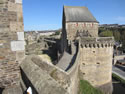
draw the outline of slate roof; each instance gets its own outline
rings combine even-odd
[[[80,7],[68,6],[64,6],[64,12],[66,19],[67,22],[97,22],[98,24],[98,22],[88,9],[87,7]]]

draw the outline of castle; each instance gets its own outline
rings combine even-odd
[[[20,89],[23,93],[28,87],[32,87],[34,94],[77,94],[78,90],[79,80],[82,79],[88,80],[93,86],[99,88],[106,94],[112,94],[112,66],[113,46],[113,42],[114,42],[113,38],[102,38],[98,37],[98,22],[89,11],[86,7],[78,7],[64,6],[63,11],[63,22],[62,26],[61,45],[61,58],[58,63],[59,64],[53,65],[44,61],[44,62],[38,57],[33,55],[25,57],[25,48],[23,24],[22,0],[0,0],[0,18],[1,16],[0,23],[0,73],[1,71],[0,78],[0,87],[5,89],[3,94],[9,94],[5,92],[9,92],[11,94],[18,94],[13,92]],[[15,89],[14,87],[20,87],[19,89]],[[16,91],[20,94],[20,91]],[[44,88],[50,88],[49,89]]]
[[[72,50],[71,52],[75,51],[74,50],[72,46],[74,46],[71,44],[73,44],[78,40],[79,47],[78,48],[80,52],[79,66],[80,78],[88,80],[92,85],[99,88],[103,88],[104,91],[110,91],[111,94],[112,90],[112,66],[113,48],[113,38],[106,38],[98,37],[98,22],[93,16],[88,9],[89,8],[84,7],[80,7],[64,6],[63,13],[63,23],[62,42],[62,51],[70,51],[67,49],[71,49]]]

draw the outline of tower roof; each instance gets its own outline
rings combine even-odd
[[[74,6],[76,7],[72,6],[64,6],[64,14],[66,18],[66,21],[69,22],[97,22],[98,24],[98,22],[88,9],[87,7],[80,7]]]

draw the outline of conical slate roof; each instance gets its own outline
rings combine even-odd
[[[69,22],[97,22],[98,24],[98,22],[88,9],[87,7],[80,7],[68,6],[64,6],[64,14],[66,18],[66,21]]]

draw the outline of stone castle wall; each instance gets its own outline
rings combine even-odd
[[[33,92],[33,94],[42,94],[40,93],[45,94],[73,94],[67,92],[68,86],[70,86],[70,79],[68,75],[62,70],[56,67],[49,62],[49,63],[42,61],[43,60],[39,57],[35,55],[30,55],[25,58],[21,64],[21,72],[22,78],[21,85],[23,89],[23,93],[28,87],[31,87]]]
[[[70,77],[71,81],[70,89],[71,88],[70,90],[71,94],[78,94],[79,88],[79,67],[80,63],[79,62],[81,54],[79,47],[80,46],[78,43],[78,50],[76,58],[73,65],[67,72]]]
[[[24,32],[23,25],[22,7],[22,1],[20,0],[0,0],[0,87],[6,87],[19,84],[20,73],[19,64],[20,60],[24,57],[24,35],[23,30]]]
[[[38,93],[39,94],[40,94],[41,91],[47,93],[53,94],[50,90],[52,89],[52,85],[56,85],[55,84],[57,85],[53,87],[55,87],[54,90],[57,91],[56,94],[65,94],[64,91],[68,93],[69,94],[77,94],[78,92],[78,86],[79,82],[78,73],[79,57],[80,53],[78,53],[77,60],[76,58],[75,63],[72,68],[67,71],[67,72],[53,65],[49,62],[49,63],[42,61],[43,60],[39,57],[35,55],[31,55],[26,57],[21,64],[21,69],[22,79],[23,81],[21,83],[23,87],[24,91],[30,86],[33,88],[33,91],[37,91]],[[58,92],[58,86],[59,86],[61,90],[62,88],[62,93],[60,92]],[[49,90],[47,91],[42,89],[47,88],[49,87]],[[47,86],[44,84],[48,82],[48,81],[52,83],[47,84]],[[40,82],[43,85],[39,86]],[[47,75],[49,76],[46,76]]]
[[[74,40],[76,36],[77,32],[79,32],[88,31],[92,37],[97,37],[98,35],[98,23],[88,22],[66,22],[66,28],[65,26],[67,34],[67,39],[70,40]]]
[[[98,87],[104,92],[106,92],[106,94],[111,94],[112,92],[112,83],[111,85],[112,79],[112,65],[113,49],[113,39],[109,38],[94,38],[88,39],[90,38],[84,38],[82,42],[81,40],[81,45],[80,50],[81,54],[80,59],[80,76],[81,78],[89,81],[93,86]],[[111,41],[108,41],[109,40]]]

